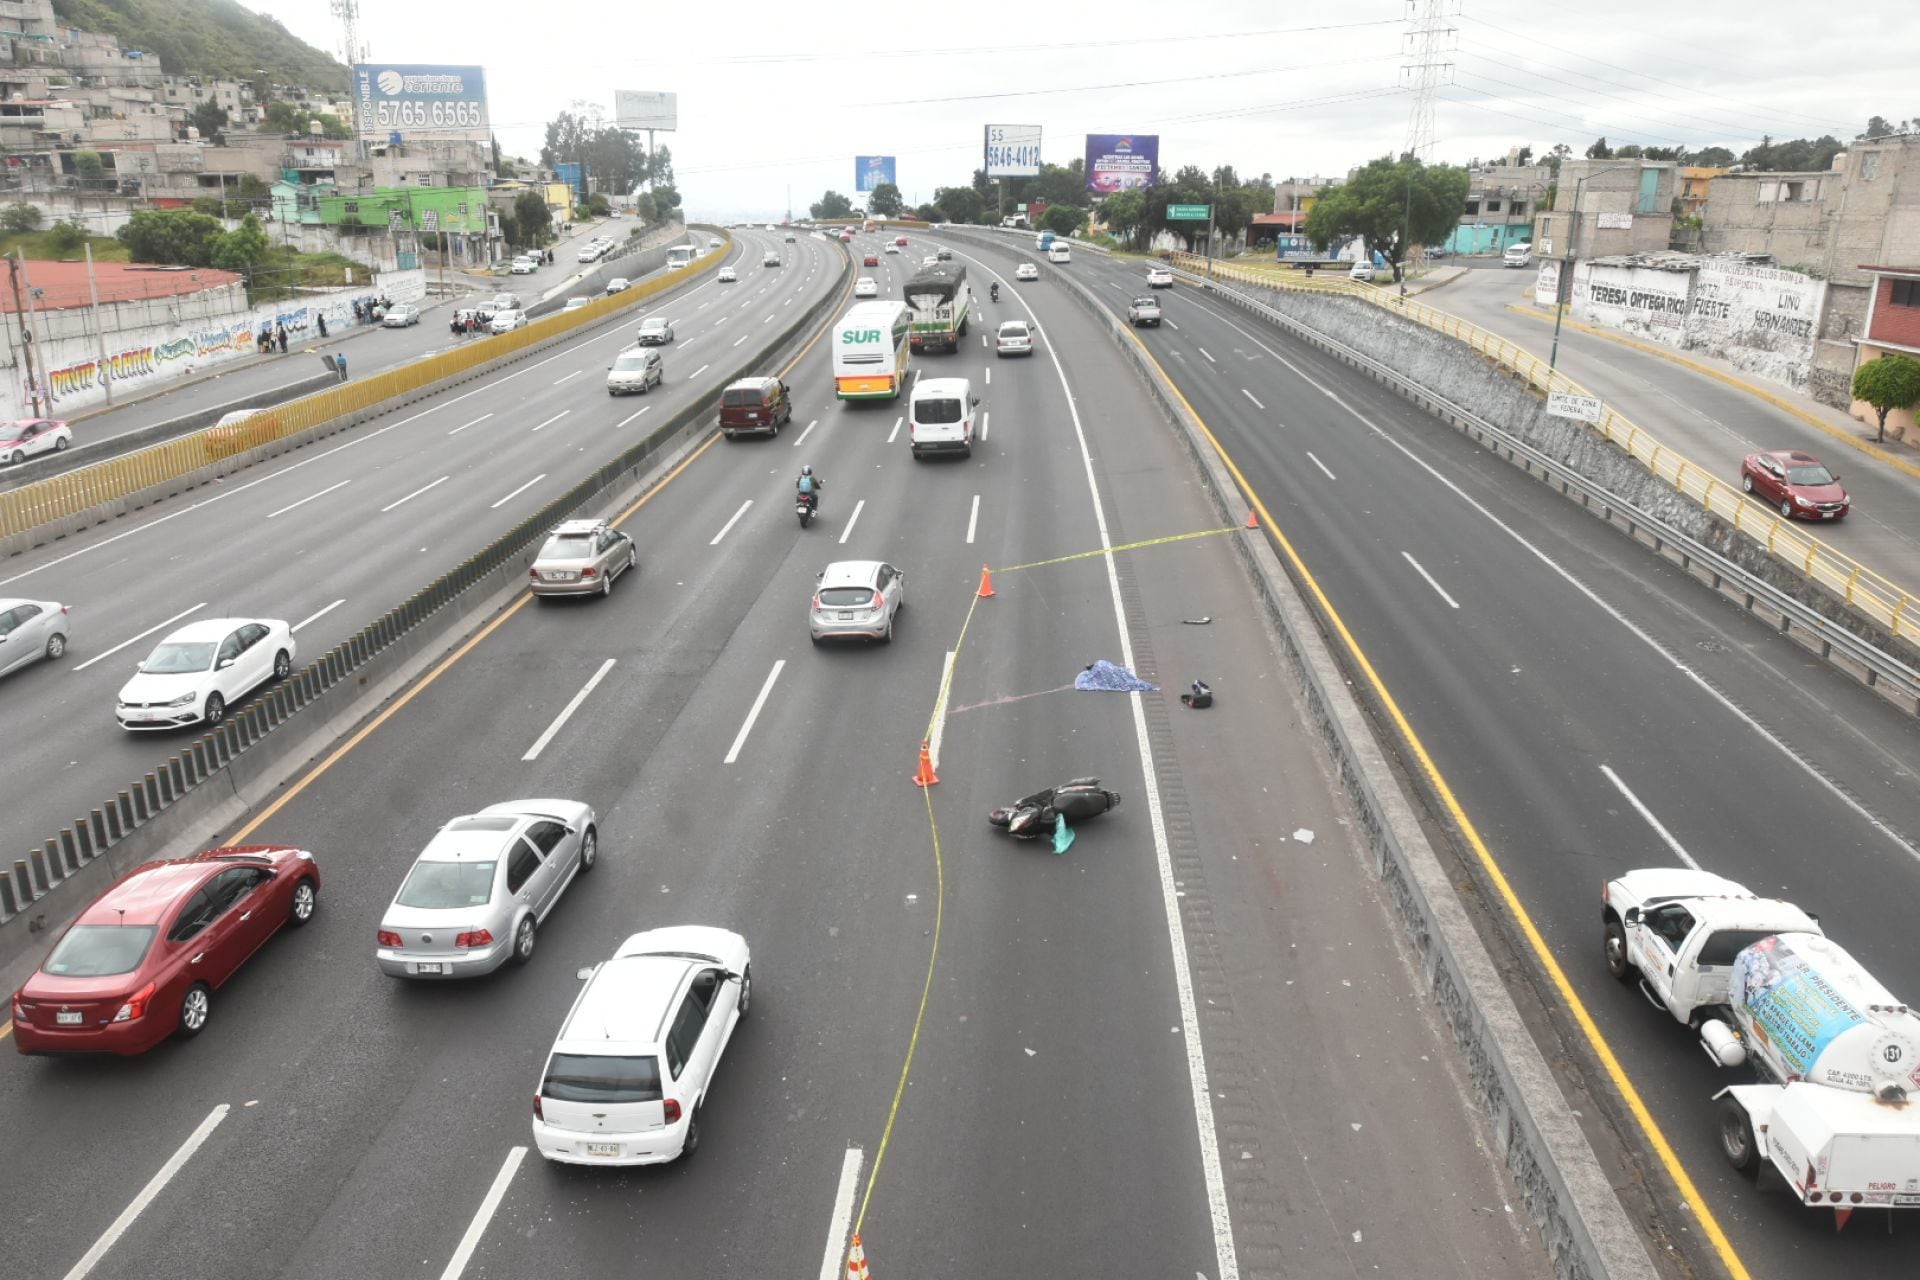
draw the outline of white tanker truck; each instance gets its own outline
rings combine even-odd
[[[1857,1207],[1920,1208],[1920,1019],[1839,946],[1823,935],[1817,918],[1789,902],[1759,897],[1736,882],[1702,871],[1675,868],[1635,870],[1606,884],[1603,917],[1606,964],[1616,979],[1636,982],[1650,1001],[1693,1029],[1718,1067],[1752,1066],[1761,1083],[1729,1086],[1718,1093],[1720,1146],[1731,1165],[1746,1172],[1770,1164],[1805,1205],[1834,1208],[1840,1226]]]

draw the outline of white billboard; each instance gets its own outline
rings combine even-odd
[[[989,125],[985,126],[984,167],[986,177],[1032,177],[1039,175],[1042,130],[1040,125]]]
[[[677,94],[645,91],[615,90],[614,126],[625,129],[663,131],[672,132],[677,130]]]

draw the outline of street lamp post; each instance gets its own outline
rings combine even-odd
[[[1576,181],[1576,195],[1571,211],[1571,220],[1562,261],[1560,278],[1557,283],[1555,323],[1549,363],[1550,372],[1556,367],[1558,346],[1567,298],[1571,290],[1571,272],[1579,224],[1579,208],[1585,182],[1604,173],[1629,169],[1639,169],[1640,165],[1611,165],[1585,174]]]

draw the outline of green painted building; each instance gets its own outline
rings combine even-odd
[[[401,225],[415,231],[426,229],[423,217],[430,209],[437,214],[438,230],[455,233],[483,233],[487,230],[485,189],[478,187],[388,187],[364,189],[356,192],[318,195],[316,202],[322,225],[388,227],[394,212],[400,213]]]

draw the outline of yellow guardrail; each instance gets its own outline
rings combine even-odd
[[[725,245],[694,260],[689,267],[595,300],[585,307],[544,317],[510,333],[478,339],[463,347],[256,412],[238,425],[208,428],[128,454],[0,493],[0,537],[21,533],[165,483],[236,454],[296,434],[397,397],[630,308],[720,263],[732,241],[730,235]]]
[[[1735,485],[1730,485],[1607,406],[1594,430],[1644,463],[1655,476],[1759,542],[1772,554],[1836,595],[1896,637],[1920,639],[1920,606],[1913,594],[1881,574],[1752,501]],[[1593,394],[1537,355],[1464,319],[1397,295],[1390,287],[1367,285],[1334,275],[1327,279],[1308,279],[1298,270],[1214,262],[1212,278],[1279,289],[1337,293],[1358,299],[1457,339],[1495,363],[1523,377],[1540,393]],[[1201,256],[1173,253],[1174,264],[1199,275],[1207,275],[1207,261]]]

